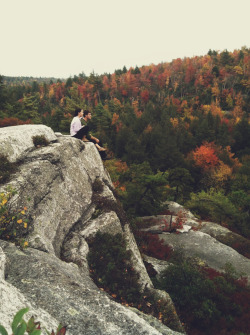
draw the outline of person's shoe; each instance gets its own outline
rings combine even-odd
[[[99,147],[101,148],[97,150],[101,151],[106,151],[108,149],[101,147]]]
[[[105,157],[101,159],[104,161],[113,159],[110,157]]]

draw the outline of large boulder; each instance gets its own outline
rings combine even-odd
[[[238,274],[243,274],[248,280],[248,284],[250,284],[250,259],[244,256],[249,256],[250,248],[250,244],[249,240],[216,223],[198,220],[193,214],[182,206],[174,202],[168,202],[169,210],[172,215],[161,215],[142,217],[140,226],[142,231],[157,234],[164,244],[171,246],[177,252],[182,251],[183,257],[194,258],[202,265],[205,265],[223,273],[228,264],[232,265]],[[166,267],[161,267],[157,266],[158,261],[150,259],[150,263],[159,275]],[[184,229],[175,229],[180,219],[184,225]],[[170,232],[170,220],[172,220],[171,227],[178,232]]]
[[[248,279],[250,283],[250,260],[240,254],[232,248],[221,243],[214,238],[207,234],[200,231],[195,231],[191,230],[185,234],[162,234],[161,237],[165,244],[171,246],[174,250],[178,250],[183,252],[184,257],[192,257],[200,259],[201,263],[221,272],[225,271],[226,264],[231,264],[236,271],[240,274],[244,274]]]
[[[9,127],[1,128],[0,135],[0,141],[1,145],[0,149],[0,153],[6,155],[11,163],[21,159],[25,156],[27,152],[34,150],[33,136],[43,136],[50,142],[54,142],[58,140],[55,134],[52,129],[44,125],[21,125],[19,126],[13,126]]]
[[[59,256],[63,240],[75,223],[80,220],[86,220],[90,218],[94,210],[92,202],[92,185],[96,178],[100,178],[104,184],[104,190],[105,196],[114,197],[111,190],[112,186],[110,179],[104,168],[98,152],[93,143],[83,144],[83,142],[73,138],[60,138],[57,142],[40,148],[27,153],[23,161],[19,166],[19,170],[9,183],[17,192],[16,196],[12,200],[12,209],[18,209],[26,206],[32,222],[33,230],[28,239],[30,245],[41,250],[54,253]],[[29,135],[26,140],[29,141]]]
[[[0,245],[0,299],[1,303],[0,314],[0,324],[6,328],[8,332],[11,332],[10,326],[13,320],[13,317],[16,313],[20,309],[28,307],[30,311],[25,315],[26,321],[32,316],[34,316],[36,321],[40,321],[42,323],[43,327],[49,330],[56,330],[60,322],[54,318],[45,310],[36,306],[36,307],[22,294],[20,290],[11,284],[4,280],[8,272],[6,269],[6,263],[7,257]],[[5,247],[9,244],[0,240],[0,244]],[[15,252],[21,253],[21,251],[14,247]],[[7,262],[10,262],[9,258]],[[44,330],[42,334],[45,334]]]
[[[250,258],[250,240],[232,231],[231,231],[227,228],[215,223],[204,221],[200,223],[199,228],[200,231],[208,234],[213,237],[220,242],[231,247],[240,253],[244,256]]]

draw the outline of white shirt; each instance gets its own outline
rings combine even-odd
[[[82,128],[81,122],[79,117],[77,116],[73,118],[71,122],[70,129],[70,135],[73,136]]]

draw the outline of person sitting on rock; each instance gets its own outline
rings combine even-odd
[[[81,120],[82,125],[85,125],[83,126],[88,127],[87,123],[88,123],[89,120],[91,120],[92,116],[91,112],[88,110],[84,110],[83,114],[83,118]],[[103,147],[102,143],[99,139],[95,137],[90,133],[89,132],[86,136],[87,140],[95,144],[96,145],[100,145],[98,146]],[[99,150],[102,159],[105,160],[107,159],[107,156],[105,151],[106,149],[102,148],[105,150]]]
[[[83,141],[89,141],[88,138],[90,138],[89,131],[89,126],[85,125],[83,127],[81,123],[81,119],[83,116],[83,110],[79,108],[78,107],[75,111],[74,117],[71,122],[70,129],[70,135]],[[94,142],[97,148],[100,152],[105,151],[106,149],[101,147],[98,143],[99,142]]]

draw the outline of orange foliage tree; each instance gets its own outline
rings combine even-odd
[[[204,142],[201,146],[197,148],[192,152],[194,161],[196,165],[200,167],[205,171],[209,170],[214,167],[218,165],[219,161],[219,159],[215,152],[215,149],[213,143]]]

